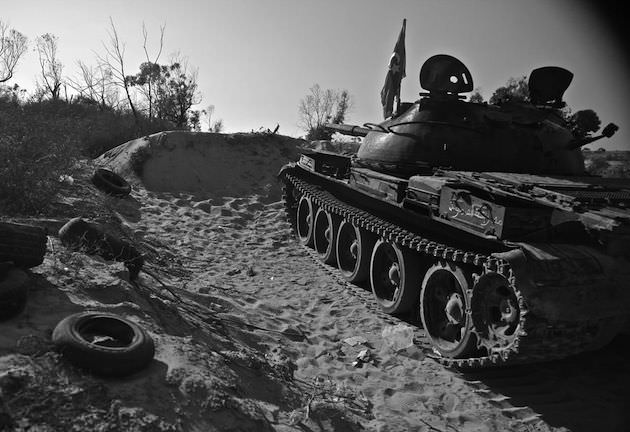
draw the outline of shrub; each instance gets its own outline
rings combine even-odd
[[[144,165],[147,160],[151,158],[152,152],[150,145],[146,144],[148,145],[139,148],[131,155],[129,163],[132,170],[138,177],[141,177],[143,174]]]
[[[0,127],[5,131],[0,138],[0,212],[8,214],[35,214],[45,212],[55,198],[60,186],[59,176],[69,172],[77,154],[77,143],[57,131],[58,124],[34,122],[28,127],[24,124],[18,124],[11,128],[0,122]]]
[[[84,157],[93,158],[127,141],[156,132],[174,129],[169,122],[143,120],[137,123],[130,113],[101,108],[92,104],[49,101],[21,103],[14,98],[0,97],[0,214],[31,214],[44,213],[55,199],[60,187],[59,176],[63,174],[71,174],[71,168],[77,158]]]

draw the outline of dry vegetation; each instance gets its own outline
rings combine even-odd
[[[174,129],[170,123],[156,120],[137,124],[130,114],[113,110],[104,110],[90,104],[47,101],[39,102],[20,102],[16,95],[5,89],[0,95],[0,168],[0,209],[3,214],[46,214],[60,187],[60,175],[73,175],[75,162],[81,158],[93,158],[126,141],[158,131]]]
[[[630,178],[630,151],[602,151],[603,149],[596,151],[584,151],[585,162],[588,172],[595,175],[599,175],[605,177],[617,177]]]

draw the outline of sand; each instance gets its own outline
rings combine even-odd
[[[44,263],[32,270],[33,283],[25,313],[0,325],[0,387],[3,399],[0,416],[14,425],[6,430],[33,431],[79,430],[188,431],[549,431],[588,430],[593,424],[607,430],[628,430],[624,415],[628,372],[616,374],[617,383],[603,385],[610,376],[592,374],[576,381],[560,371],[595,370],[602,360],[625,362],[617,350],[556,364],[474,376],[446,369],[434,360],[422,329],[379,312],[366,289],[347,285],[332,268],[319,263],[295,240],[285,216],[276,174],[284,163],[297,158],[300,140],[269,134],[222,134],[167,132],[125,143],[84,166],[60,205],[60,217],[31,221],[50,228],[49,247]],[[68,314],[87,309],[114,312],[141,324],[157,344],[154,361],[144,370],[127,378],[109,379],[96,377],[69,364],[48,342],[55,324]],[[66,249],[55,235],[55,229],[74,215],[98,221],[137,244],[148,260],[136,283],[131,283],[124,265]],[[90,185],[88,179],[94,166],[105,166],[123,175],[134,187],[126,199],[108,198]],[[412,332],[415,343],[396,346],[387,335],[396,330]],[[553,399],[556,409],[538,400],[540,395]],[[574,391],[587,393],[590,388],[592,396],[577,397]]]

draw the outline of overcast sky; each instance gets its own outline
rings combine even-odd
[[[227,132],[248,131],[274,127],[279,122],[281,134],[296,136],[304,134],[298,127],[297,105],[315,82],[324,88],[347,89],[355,102],[346,121],[356,124],[383,120],[379,93],[384,81],[388,61],[400,30],[403,18],[407,19],[407,75],[402,84],[402,100],[411,101],[418,99],[420,66],[430,56],[440,53],[454,55],[464,62],[472,73],[474,84],[487,99],[497,87],[504,85],[508,78],[528,75],[533,68],[554,65],[569,69],[576,75],[564,98],[573,110],[591,108],[599,114],[603,125],[614,121],[621,129],[612,139],[595,144],[606,148],[630,150],[630,91],[627,47],[598,13],[577,0],[263,0],[102,0],[0,0],[1,19],[33,40],[43,33],[54,33],[59,39],[59,56],[67,76],[77,74],[76,61],[95,64],[95,51],[102,52],[102,42],[107,41],[110,16],[127,48],[125,58],[129,73],[135,73],[144,59],[142,29],[143,21],[149,33],[150,51],[157,49],[160,25],[166,25],[163,61],[167,61],[170,54],[179,51],[198,71],[198,82],[203,98],[200,108],[215,105],[214,119],[222,118]],[[32,90],[38,68],[36,53],[30,50],[11,82]]]

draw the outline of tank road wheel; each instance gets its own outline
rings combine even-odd
[[[335,241],[339,225],[339,220],[338,216],[332,214],[320,207],[316,212],[314,224],[314,231],[313,235],[314,239],[314,247],[322,262],[330,265],[336,261],[335,250]]]
[[[376,237],[371,233],[358,227],[347,221],[343,221],[339,227],[336,240],[336,251],[337,265],[343,277],[348,281],[354,283],[362,282],[368,279],[370,265],[370,258],[373,247],[376,241]]]
[[[314,243],[314,228],[315,206],[311,199],[305,196],[302,196],[298,204],[296,219],[296,230],[299,240],[303,245],[311,247]]]
[[[472,298],[472,318],[479,337],[478,345],[486,348],[489,353],[509,347],[518,337],[521,313],[517,297],[508,280],[500,274],[492,272],[482,275],[475,285]]]
[[[455,265],[448,265],[439,263],[432,266],[427,272],[422,283],[420,307],[421,318],[424,328],[438,352],[446,357],[455,358],[467,357],[476,346],[476,341],[472,331],[472,319],[466,312],[469,308],[466,292],[469,288],[469,283],[462,269]]]
[[[412,308],[417,298],[420,284],[421,265],[419,255],[406,249],[401,249],[398,245],[389,243],[383,240],[377,240],[371,257],[370,272],[370,279],[373,295],[384,311],[389,314],[397,314],[405,312]]]

